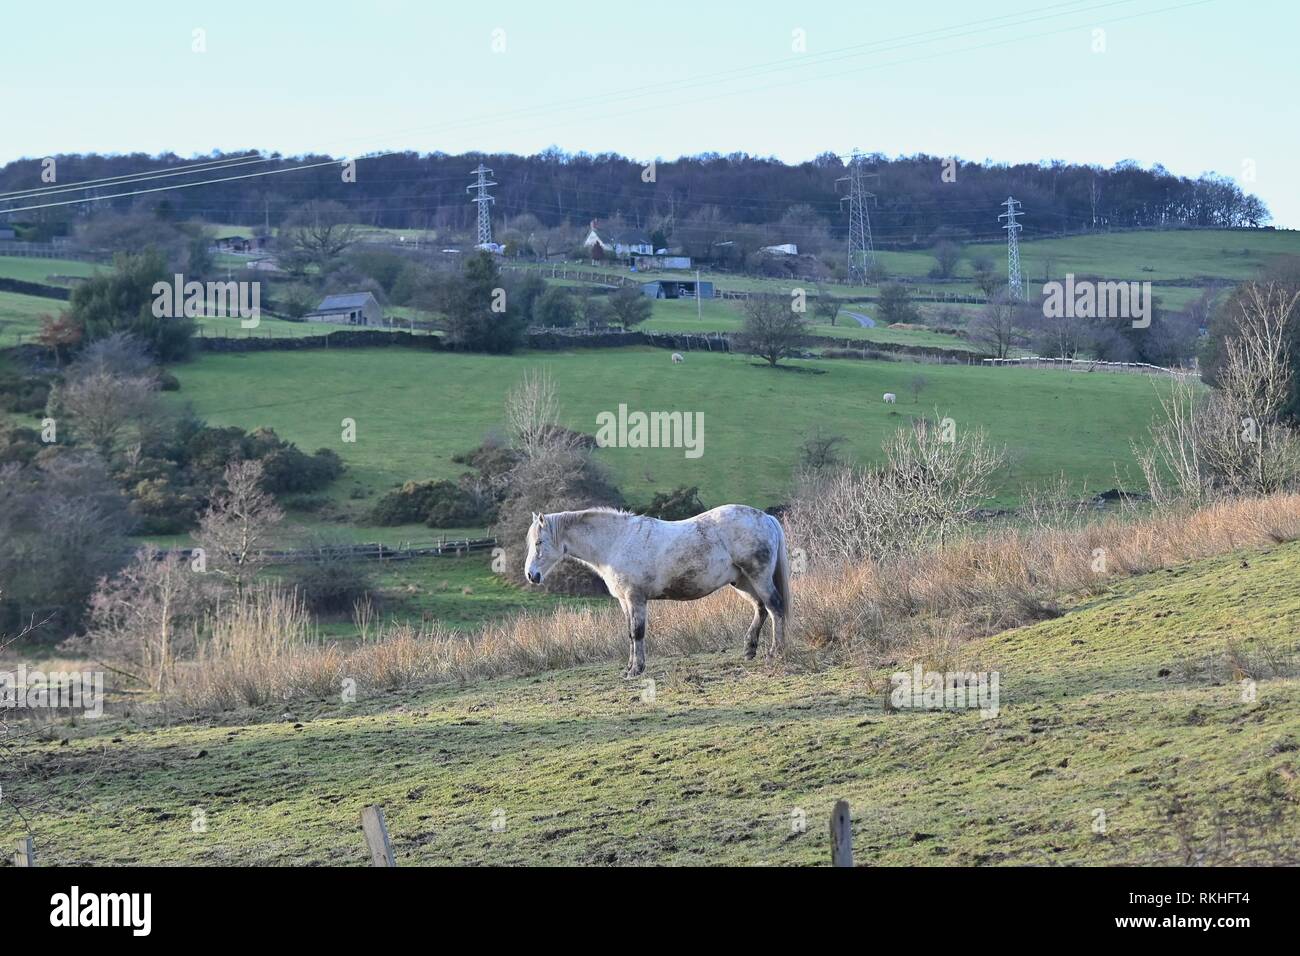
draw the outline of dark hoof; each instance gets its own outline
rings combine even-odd
[[[744,656],[746,660],[751,660],[755,659],[757,652],[757,646],[751,646],[746,648]]]

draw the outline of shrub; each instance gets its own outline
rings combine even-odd
[[[578,314],[578,304],[572,293],[560,286],[551,286],[535,300],[533,307],[533,321],[535,325],[547,327],[569,327],[575,324]]]
[[[7,375],[0,378],[0,407],[8,411],[18,413],[40,412],[45,408],[48,401],[50,388],[48,382],[36,377],[24,377]]]
[[[992,494],[992,477],[1001,466],[1003,455],[989,446],[981,432],[962,430],[949,438],[942,428],[921,420],[909,428],[899,429],[885,447],[886,464],[877,468],[844,468],[832,471],[805,472],[787,517],[793,535],[799,538],[810,556],[839,563],[913,552],[944,539],[949,532],[967,520],[970,511]]]
[[[374,578],[364,560],[350,559],[339,554],[327,545],[323,545],[307,559],[290,566],[286,578],[308,609],[319,614],[349,614],[356,603],[366,598],[374,589]]]
[[[691,518],[707,510],[700,499],[698,486],[679,486],[671,491],[656,493],[643,513],[649,516],[667,521],[676,521]]]
[[[450,480],[420,482],[408,481],[402,487],[383,496],[372,510],[371,519],[374,523],[385,526],[424,522],[430,527],[462,527],[484,523],[489,513],[480,498]]]

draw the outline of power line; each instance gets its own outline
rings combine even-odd
[[[176,184],[102,196],[97,196],[14,208],[0,209],[0,213],[6,214],[99,201],[194,187],[238,180],[298,171],[328,166],[340,166],[339,160],[330,161],[228,177],[189,183]]]
[[[178,167],[164,173],[153,170],[112,176],[66,184],[0,193],[0,199],[17,199],[37,195],[78,190],[103,185],[115,186],[128,184],[128,182],[116,182],[122,180],[133,182],[142,179],[152,179],[189,174],[201,170],[213,172],[232,166],[253,164],[272,161],[272,158],[244,157],[235,157],[227,156],[222,159]]]
[[[322,163],[301,165],[287,169],[271,170],[238,177],[230,177],[129,192],[100,197],[88,197],[81,199],[6,209],[0,209],[0,214],[28,211],[56,206],[71,205],[103,199],[121,198],[131,196],[227,181],[276,174],[301,169],[309,169],[337,163],[337,159]],[[802,83],[831,78],[838,75],[904,64],[951,54],[971,51],[1054,34],[1077,28],[1077,25],[1027,36],[1015,37],[953,51],[943,51],[921,57],[871,65],[837,73],[825,74],[786,81],[786,85],[793,83]],[[954,39],[991,30],[1004,29],[1046,19],[1054,19],[1061,16],[1089,12],[1106,7],[1132,2],[1135,0],[1110,0],[1110,2],[1087,7],[1066,10],[1055,14],[1045,14],[979,30],[970,30],[965,32],[936,38],[941,40]],[[801,68],[805,65],[806,59],[802,58],[794,63],[778,62],[771,64],[766,68],[762,65],[734,69],[717,75],[723,75],[760,70],[768,72]],[[1195,0],[1189,3],[1176,4],[1156,10],[1144,11],[1127,16],[1112,18],[1112,22],[1131,19],[1205,4],[1213,0]],[[974,21],[950,27],[905,36],[897,39],[925,36],[934,33],[1003,20],[1022,15],[1020,14],[1008,14],[997,17]],[[538,115],[557,110],[573,108],[572,104],[568,106],[559,106],[541,110],[523,109],[509,112],[492,117],[481,118],[467,125],[496,121],[502,117],[522,112],[531,115]],[[836,58],[843,59],[864,55],[862,53],[847,53],[843,51],[859,50],[862,46],[875,46],[893,41],[875,41],[871,43],[815,55],[823,58],[823,62],[831,62],[830,58],[832,54],[841,54]],[[694,102],[758,91],[769,87],[760,87],[717,94],[712,97],[697,97]],[[628,113],[663,108],[669,104],[657,102],[650,106],[637,109],[621,111],[620,116]],[[865,52],[887,52],[892,49],[898,49],[917,44],[909,43]],[[1056,9],[1063,6],[1073,6],[1073,3],[1057,4],[1042,8],[1038,11],[1024,11],[1030,13]],[[390,150],[377,153],[370,158],[407,152],[409,150]],[[648,95],[645,88],[633,92],[633,97]],[[590,102],[593,98],[577,101],[578,106],[586,102]],[[456,124],[434,128],[454,128]],[[698,85],[701,81],[696,81],[693,85]],[[682,88],[688,89],[689,85]],[[599,119],[603,117],[590,118]]]
[[[1068,0],[1034,9],[999,15],[829,50],[819,53],[803,53],[796,59],[787,58],[707,73],[695,77],[649,84],[564,101],[542,108],[522,107],[488,116],[482,115],[451,123],[389,131],[381,135],[388,136],[416,132],[462,130],[516,117],[528,117],[650,97],[660,102],[665,93],[677,93],[700,87],[714,87],[723,79],[744,79],[790,70],[797,70],[875,53],[888,52],[913,46],[1015,27],[1068,15],[1087,13],[1114,6],[1132,3],[1139,0],[1115,0],[1079,7],[1085,0]],[[973,30],[966,29],[996,23],[1003,20],[1015,21]],[[947,37],[937,35],[961,30]],[[1072,7],[1076,9],[1058,10],[1063,7]]]

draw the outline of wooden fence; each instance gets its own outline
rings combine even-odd
[[[427,544],[414,544],[406,541],[396,546],[374,543],[299,549],[265,550],[258,553],[261,558],[277,564],[329,559],[349,561],[371,560],[390,561],[403,561],[421,557],[462,556],[472,552],[489,551],[498,546],[498,539],[490,537],[478,539],[440,540]],[[159,550],[159,556],[174,553],[188,559],[195,555],[193,547]]]
[[[1147,363],[1135,362],[1113,362],[1097,360],[1027,356],[1015,358],[984,358],[980,364],[986,366],[1040,368],[1049,368],[1087,372],[1097,371],[1140,374],[1166,374],[1174,376],[1194,376],[1200,373],[1195,369],[1179,369],[1163,367]]]
[[[382,808],[376,805],[364,807],[360,814],[362,831],[371,859],[371,865],[379,867],[396,867],[397,863],[388,832]],[[829,820],[830,863],[832,867],[854,867],[850,807],[846,800],[837,800]]]

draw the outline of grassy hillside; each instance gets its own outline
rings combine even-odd
[[[0,291],[0,347],[8,347],[24,342],[30,342],[40,329],[42,315],[56,316],[68,306],[65,302],[55,299]]]
[[[326,700],[168,726],[126,717],[57,727],[26,749],[40,780],[14,796],[50,798],[32,817],[42,864],[155,863],[362,864],[366,858],[357,820],[361,806],[382,804],[401,864],[477,863],[816,864],[828,859],[825,821],[835,799],[850,800],[859,864],[1094,864],[1170,862],[1295,862],[1300,763],[1300,680],[1296,680],[1295,632],[1300,626],[1300,543],[1261,552],[1244,552],[1126,581],[1055,620],[983,639],[926,666],[999,671],[1001,713],[889,711],[882,706],[889,673],[742,663],[737,646],[727,654],[650,659],[656,699],[619,680],[610,664],[466,686],[395,690],[347,704]],[[19,831],[11,815],[0,826],[0,839],[8,845]],[[1254,700],[1243,700],[1242,673],[1257,680]],[[206,832],[192,831],[196,812],[204,813]],[[804,814],[806,833],[791,825]]]
[[[744,322],[738,301],[709,300],[698,304],[690,300],[656,300],[651,318],[638,328],[653,331],[738,331]],[[963,338],[922,329],[894,329],[886,327],[862,327],[842,311],[836,324],[816,321],[809,311],[810,334],[836,339],[850,339],[867,347],[873,342],[886,342],[913,345],[930,346],[974,352],[974,348]],[[871,317],[876,310],[873,304],[848,306],[853,310]]]
[[[1116,467],[1131,463],[1130,440],[1143,435],[1157,397],[1157,381],[1148,377],[882,362],[815,360],[795,363],[802,371],[762,369],[745,356],[692,352],[685,365],[672,365],[666,351],[653,349],[584,350],[499,357],[436,353],[402,349],[347,350],[205,356],[174,368],[182,389],[170,398],[191,403],[202,417],[218,425],[269,426],[309,451],[328,446],[343,456],[350,469],[330,494],[356,514],[370,506],[366,498],[408,479],[451,476],[462,472],[450,457],[477,444],[488,432],[502,429],[504,395],[531,368],[542,366],[553,374],[570,427],[594,434],[597,413],[619,408],[703,412],[704,455],[689,460],[682,449],[603,449],[599,453],[631,500],[644,503],[658,490],[697,484],[707,504],[735,500],[767,505],[783,500],[801,443],[818,427],[846,436],[846,450],[863,462],[878,457],[882,439],[915,416],[951,415],[959,428],[981,427],[1008,450],[1011,463],[1002,478],[1003,498],[1011,499],[1024,484],[1045,482],[1061,472],[1098,489],[1114,484]],[[341,443],[341,419],[356,419],[357,443]],[[914,404],[908,383],[920,373],[928,383]],[[880,399],[885,391],[899,394],[899,405],[885,406]]]
[[[0,255],[0,278],[6,278],[52,285],[66,285],[65,276],[86,277],[93,275],[101,267],[96,264],[79,260],[26,257]]]

